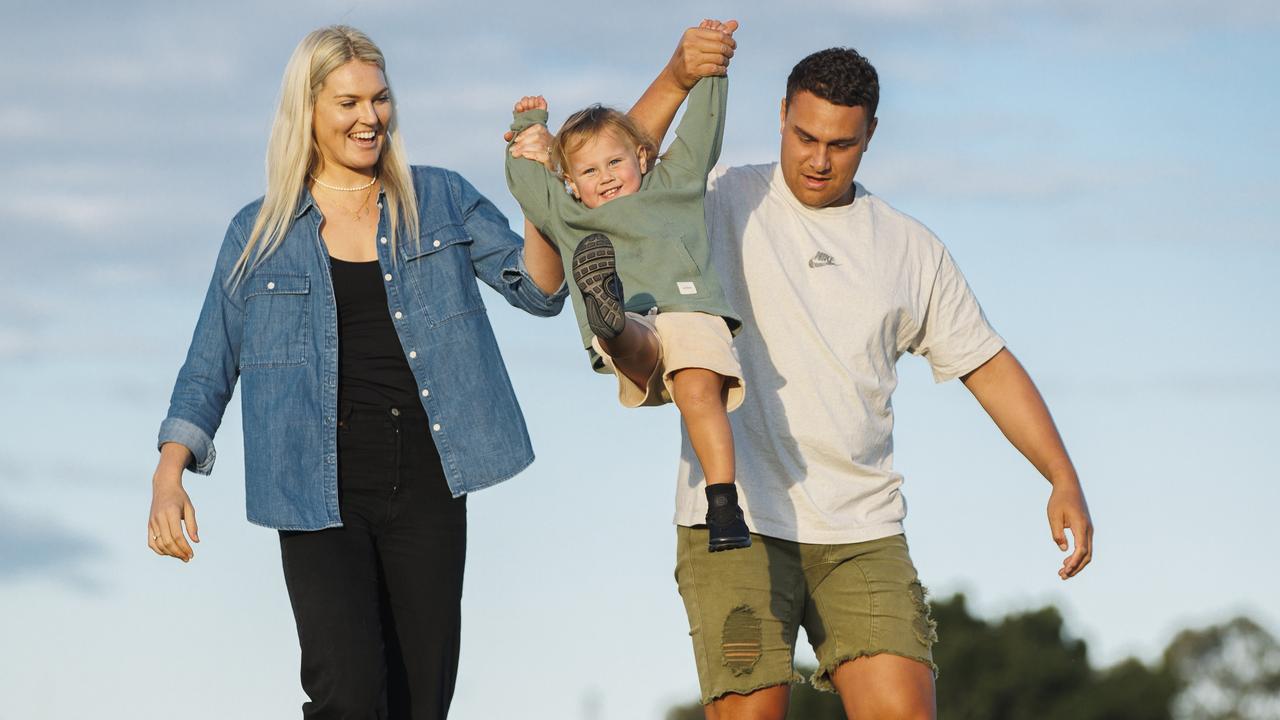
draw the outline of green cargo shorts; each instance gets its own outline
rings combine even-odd
[[[744,694],[766,687],[805,681],[793,669],[794,648],[799,628],[803,627],[820,664],[811,681],[818,690],[834,691],[830,674],[844,661],[886,652],[923,662],[936,672],[930,648],[937,637],[925,597],[903,535],[844,545],[804,544],[753,534],[750,548],[708,553],[706,527],[677,527],[676,580],[686,608],[704,705],[728,693]]]

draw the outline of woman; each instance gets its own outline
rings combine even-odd
[[[465,493],[500,482],[525,468],[533,459],[528,435],[480,297],[476,277],[536,316],[558,314],[565,296],[561,264],[552,247],[527,225],[523,244],[496,208],[455,172],[406,164],[382,54],[365,35],[347,26],[315,30],[298,45],[288,64],[269,145],[267,195],[242,209],[230,224],[159,438],[160,460],[154,476],[148,543],[155,552],[188,561],[194,556],[182,529],[199,542],[194,509],[181,484],[182,470],[208,475],[216,458],[212,441],[238,377],[241,381],[248,519],[279,530],[284,572],[301,642],[305,717],[439,717],[447,714],[456,675],[465,539]]]

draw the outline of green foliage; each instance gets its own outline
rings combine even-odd
[[[1024,718],[1051,720],[1167,720],[1179,683],[1163,668],[1151,669],[1134,658],[1100,671],[1089,667],[1085,642],[1065,635],[1061,613],[1052,606],[1008,616],[992,623],[971,616],[962,593],[933,605],[933,613],[939,624],[940,641],[934,646],[935,661],[942,670],[936,685],[940,715],[961,720],[1014,720]]]
[[[1198,720],[1273,720],[1280,717],[1280,643],[1263,628],[1248,618],[1238,617],[1225,623],[1198,630],[1184,630],[1175,637],[1164,653],[1164,664],[1174,674],[1186,680],[1186,688],[1174,702],[1177,717]]]

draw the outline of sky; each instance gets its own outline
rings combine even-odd
[[[1083,480],[1097,528],[1094,564],[1064,584],[1043,511],[1049,487],[1001,436],[960,383],[933,385],[925,362],[905,356],[896,401],[896,466],[906,475],[907,535],[922,578],[937,597],[963,590],[984,617],[1056,603],[1097,664],[1157,656],[1176,631],[1246,613],[1280,634],[1280,581],[1270,549],[1280,478],[1272,453],[1280,388],[1277,270],[1280,266],[1280,126],[1280,7],[1271,2],[969,0],[955,3],[815,0],[797,11],[783,3],[669,2],[605,6],[582,15],[582,3],[300,2],[3,2],[10,52],[0,69],[0,399],[0,718],[282,718],[299,712],[298,651],[274,533],[245,522],[238,399],[227,408],[213,477],[187,476],[203,539],[190,565],[155,557],[144,543],[155,439],[228,219],[263,190],[265,145],[283,67],[295,43],[314,27],[342,21],[363,29],[385,50],[411,162],[455,168],[517,221],[502,175],[500,134],[519,95],[546,94],[554,125],[579,106],[598,101],[627,107],[659,71],[684,28],[707,16],[740,20],[722,161],[731,165],[776,160],[778,104],[789,68],[808,52],[839,44],[859,48],[878,68],[882,86],[878,130],[857,177],[869,190],[928,225],[950,248],[994,325],[1041,386]],[[672,408],[625,411],[614,404],[612,380],[588,372],[569,313],[548,321],[519,314],[485,289],[491,319],[530,426],[538,461],[517,479],[472,496],[461,665],[453,716],[642,720],[698,694],[683,607],[675,588],[672,513],[680,430]]]

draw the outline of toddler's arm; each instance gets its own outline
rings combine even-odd
[[[724,127],[724,113],[727,100],[728,77],[713,76],[702,78],[689,94],[686,110],[676,131],[676,137],[657,167],[661,178],[671,185],[690,183],[705,185],[707,175],[714,167],[719,157]]]
[[[512,142],[508,144],[505,156],[506,175],[510,191],[521,206],[526,218],[538,227],[547,227],[554,211],[553,192],[563,193],[563,183],[544,166],[546,149],[540,153],[519,142],[522,132],[537,125],[545,126],[548,119],[547,102],[540,96],[525,96],[516,103],[513,110],[513,120],[510,128],[513,134]]]

